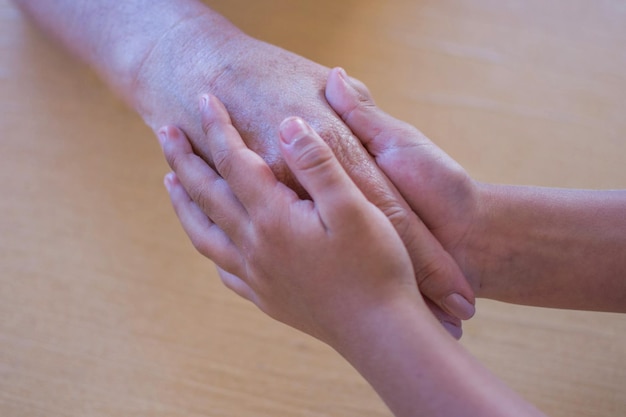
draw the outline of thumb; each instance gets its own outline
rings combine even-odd
[[[415,128],[389,115],[377,107],[367,87],[359,81],[348,76],[342,68],[334,68],[329,75],[325,91],[326,99],[333,109],[341,118],[374,157],[378,157],[391,150],[411,146],[415,139],[423,137]]]
[[[296,178],[309,194],[313,200],[324,223],[331,227],[341,221],[361,205],[366,203],[365,197],[352,181],[339,162],[330,148],[316,132],[302,119],[295,117],[284,119],[280,127],[280,149],[287,164]]]

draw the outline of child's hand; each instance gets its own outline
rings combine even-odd
[[[326,97],[329,103],[360,140],[375,159],[378,165],[394,184],[414,211],[457,262],[465,276],[476,291],[479,286],[479,275],[472,273],[464,254],[473,223],[479,209],[478,187],[463,168],[414,127],[385,113],[376,106],[367,88],[357,80],[348,77],[342,69],[336,68],[330,74],[326,89]]]
[[[221,274],[226,285],[272,317],[335,346],[341,336],[370,312],[404,303],[425,306],[417,289],[409,256],[402,242],[387,217],[366,199],[344,171],[330,149],[316,133],[299,118],[285,119],[280,128],[280,149],[288,166],[314,201],[302,200],[289,188],[277,180],[265,162],[245,145],[233,126],[225,109],[215,97],[207,97],[203,110],[203,128],[209,140],[217,172],[195,155],[183,132],[172,126],[161,131],[164,153],[174,173],[166,176],[166,184],[175,210],[185,230],[198,250],[227,272]]]

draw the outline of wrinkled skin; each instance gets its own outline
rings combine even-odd
[[[136,84],[143,98],[139,111],[155,130],[165,124],[177,124],[188,136],[196,153],[211,163],[213,158],[201,129],[198,100],[201,93],[210,92],[222,101],[246,144],[264,158],[278,178],[302,196],[306,195],[287,168],[276,145],[279,124],[287,117],[298,116],[306,120],[331,147],[339,161],[367,198],[387,215],[412,255],[418,283],[426,280],[437,283],[437,276],[453,277],[440,285],[429,286],[436,291],[423,294],[435,301],[431,306],[436,316],[456,337],[460,337],[460,320],[439,308],[442,296],[457,291],[473,302],[473,292],[454,261],[413,212],[397,190],[376,165],[373,159],[341,119],[327,103],[324,92],[330,69],[276,47],[236,33],[224,41],[218,52],[207,55],[201,48],[201,38],[182,49],[178,46],[161,45],[148,57],[137,77]],[[164,54],[173,58],[165,61],[158,56]],[[147,87],[161,84],[160,90]],[[149,60],[154,60],[161,65],[152,65]]]

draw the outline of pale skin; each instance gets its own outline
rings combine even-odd
[[[502,416],[537,416],[542,414],[507,388],[439,328],[427,310],[413,278],[414,274],[408,253],[386,217],[364,197],[314,130],[298,117],[284,120],[279,131],[279,147],[288,166],[313,199],[305,201],[275,178],[269,167],[245,145],[218,99],[209,96],[204,102],[203,121],[205,135],[212,137],[210,152],[221,157],[215,171],[194,153],[183,132],[174,127],[163,128],[160,135],[164,153],[174,172],[168,175],[165,182],[178,217],[198,250],[221,266],[224,283],[272,317],[324,341],[345,357],[370,383],[397,416]],[[624,312],[626,257],[625,191],[584,191],[495,186],[473,182],[465,172],[418,131],[378,110],[365,87],[337,68],[330,73],[325,97],[359,137],[412,205],[429,192],[431,181],[423,182],[424,175],[437,171],[450,188],[428,209],[445,212],[446,225],[432,230],[461,253],[468,265],[481,265],[480,285],[486,296],[544,306]],[[503,257],[513,258],[516,262],[499,262]],[[248,176],[234,166],[246,166]],[[419,214],[429,218],[429,210]],[[499,265],[494,275],[491,265]]]
[[[361,83],[346,76],[344,70],[336,69],[331,72],[326,90],[326,96],[330,104],[363,143],[378,165],[397,187],[405,199],[454,258],[477,291],[477,296],[515,303],[547,307],[616,312],[626,312],[626,190],[581,190],[497,185],[475,182],[459,165],[414,127],[391,117],[376,106],[367,88]]]
[[[197,154],[211,164],[210,139],[203,135],[197,103],[199,94],[205,92],[215,95],[223,102],[245,143],[266,161],[276,176],[303,197],[306,192],[289,171],[275,142],[280,122],[288,116],[300,116],[316,129],[329,145],[348,174],[367,198],[387,215],[407,248],[415,271],[415,278],[434,313],[446,328],[458,338],[461,334],[461,319],[469,319],[474,313],[474,288],[466,278],[453,255],[444,248],[375,163],[345,123],[329,106],[324,96],[324,88],[330,69],[274,46],[249,37],[217,13],[197,0],[137,0],[113,2],[109,0],[61,0],[45,2],[33,0],[15,0],[18,5],[45,31],[98,72],[104,80],[130,104],[155,131],[165,124],[176,125],[184,131]]]
[[[141,114],[153,129],[172,122],[183,129],[199,156],[210,161],[211,142],[204,137],[196,104],[199,91],[212,92],[224,101],[246,144],[265,158],[274,174],[302,194],[304,190],[290,175],[276,140],[281,119],[294,114],[305,117],[331,147],[345,169],[367,199],[390,216],[405,245],[423,292],[441,307],[461,318],[472,315],[473,289],[483,296],[531,304],[624,311],[623,218],[624,192],[593,192],[500,187],[474,183],[456,166],[426,160],[423,165],[445,180],[438,191],[445,194],[450,184],[460,187],[454,194],[456,204],[469,203],[475,226],[467,228],[468,220],[458,220],[452,212],[444,222],[434,219],[437,192],[427,199],[429,183],[409,175],[406,181],[384,161],[394,161],[394,152],[376,150],[377,139],[362,135],[370,154],[364,152],[355,134],[361,125],[369,131],[390,122],[374,109],[380,125],[357,124],[350,115],[366,114],[372,108],[342,107],[341,95],[334,101],[330,89],[325,96],[336,109],[336,114],[321,96],[329,70],[309,61],[246,36],[214,12],[196,1],[69,1],[41,2],[22,0],[16,1],[45,29],[90,65]],[[354,338],[345,340],[346,349],[338,348],[386,398],[385,390],[404,393],[404,400],[415,395],[401,387],[414,376],[401,374],[403,369],[428,369],[428,363],[410,363],[423,342],[415,337],[418,329],[437,334],[429,325],[418,327],[408,313],[424,316],[421,302],[412,307],[399,302],[388,315],[386,309],[363,310],[364,318],[355,322]],[[393,340],[393,335],[405,334],[413,342],[378,345],[375,339],[366,351],[348,347],[367,337],[362,330],[380,322],[380,340]],[[367,367],[374,350],[398,361],[398,383],[380,374],[381,362]],[[428,346],[462,359],[456,368],[473,367],[466,354],[440,344]],[[236,291],[245,291],[243,278],[225,272],[224,279]],[[444,300],[457,293],[468,303],[451,307]],[[411,198],[410,186],[423,187],[421,199]],[[578,219],[590,222],[590,227],[580,234]],[[373,159],[397,185],[398,191],[373,163]],[[399,399],[395,411],[412,406]],[[428,232],[412,211],[418,213],[433,233]],[[358,98],[368,104],[369,95],[360,90]],[[459,324],[440,312],[436,313],[449,323]],[[406,126],[397,121],[391,127],[402,130]],[[400,138],[394,138],[399,145],[387,147],[403,149]],[[471,387],[461,387],[458,392],[471,392]],[[437,227],[451,219],[451,227]],[[484,393],[471,396],[481,402]],[[446,363],[433,355],[433,363]],[[279,103],[269,110],[265,103]],[[284,68],[277,67],[276,62],[285,63]],[[569,272],[575,272],[570,280],[566,280]],[[420,275],[423,264],[427,273]],[[501,398],[516,397],[509,393]]]
[[[367,379],[396,416],[542,416],[540,412],[519,397],[478,363],[440,327],[428,310],[415,283],[413,267],[407,250],[386,216],[366,199],[338,162],[330,148],[301,118],[288,118],[281,124],[279,147],[287,164],[312,198],[304,200],[278,180],[264,161],[247,147],[232,124],[225,109],[212,95],[205,100],[203,125],[207,136],[212,136],[210,152],[221,157],[214,170],[194,153],[183,132],[175,127],[162,129],[161,140],[166,158],[175,172],[166,177],[165,183],[177,214],[196,247],[223,269],[222,278],[227,286],[272,317],[311,335],[335,348]],[[246,171],[232,168],[246,166]]]

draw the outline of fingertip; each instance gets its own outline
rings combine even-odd
[[[468,301],[465,297],[458,293],[454,293],[447,296],[443,301],[443,305],[449,313],[462,320],[468,320],[474,316],[476,311],[475,305]]]
[[[173,125],[166,125],[162,127],[157,131],[157,136],[160,144],[162,148],[165,148],[168,143],[173,139],[182,136],[182,133],[179,128]]]
[[[290,117],[283,120],[279,128],[280,149],[286,163],[298,181],[312,198],[316,198],[324,187],[320,183],[328,180],[331,176],[336,175],[336,170],[333,152],[320,136],[302,119],[298,117]]]
[[[206,135],[214,122],[221,120],[230,123],[230,117],[227,110],[221,101],[215,96],[211,94],[204,94],[200,96],[199,105],[201,114],[202,126],[204,132]]]
[[[342,81],[347,83],[348,76],[346,70],[342,67],[336,67],[330,70],[329,79],[333,79],[338,81]]]
[[[343,224],[348,217],[354,213],[355,208],[365,203],[365,198],[342,167],[329,145],[302,119],[294,117],[283,120],[280,129],[280,148],[286,163],[295,177],[314,202],[321,219],[326,226],[331,228]]]
[[[200,107],[200,110],[203,112],[207,112],[209,108],[209,104],[210,98],[209,94],[204,94],[202,95],[201,95],[199,103]]]
[[[176,158],[183,154],[192,152],[192,147],[190,142],[185,133],[179,127],[172,125],[165,126],[159,130],[157,134],[161,145],[162,151],[166,159],[172,168]]]
[[[164,140],[165,141],[170,141],[177,138],[185,136],[184,132],[178,127],[174,125],[166,125],[159,130],[159,136],[161,136]]]
[[[157,137],[162,148],[164,147],[166,142],[167,142],[168,138],[167,134],[168,126],[162,126],[157,132]]]
[[[441,321],[441,323],[444,328],[451,336],[457,340],[460,340],[463,334],[463,330],[461,326],[454,323],[452,323],[448,321]]]
[[[325,93],[326,99],[336,112],[341,115],[345,112],[349,110],[349,105],[350,87],[347,81],[347,75],[344,69],[340,67],[338,67],[331,70],[327,82]]]
[[[350,82],[350,78],[345,70],[341,67],[337,67],[336,69],[335,67],[337,77],[338,77],[341,82],[348,88],[353,87]]]
[[[178,181],[176,174],[174,172],[170,172],[165,175],[163,182],[165,187],[169,193],[171,193],[173,188],[176,184]]]
[[[309,124],[299,117],[289,117],[282,122],[279,129],[280,140],[281,144],[280,149],[287,164],[296,175],[304,175],[302,171],[307,171],[334,158],[333,152],[319,135],[311,128]]]
[[[300,139],[311,134],[313,132],[309,125],[302,119],[298,117],[291,117],[284,119],[279,128],[280,137],[283,143],[287,145],[291,145]]]

